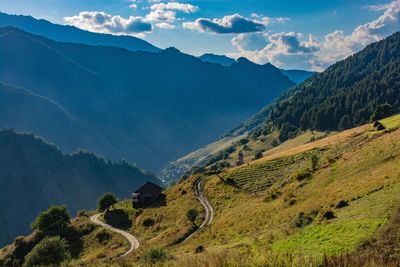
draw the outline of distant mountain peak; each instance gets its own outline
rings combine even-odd
[[[206,53],[199,57],[202,61],[210,63],[218,64],[223,66],[228,67],[235,63],[236,61],[235,59],[228,57],[224,55],[217,55],[210,53]]]

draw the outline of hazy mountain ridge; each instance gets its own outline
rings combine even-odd
[[[199,57],[202,61],[212,63],[218,64],[223,66],[228,67],[238,61],[234,59],[223,55],[214,55],[216,54],[207,53]],[[287,70],[281,69],[281,72],[286,76],[292,81],[297,84],[301,83],[302,82],[310,77],[315,74],[315,72],[303,70]]]
[[[56,147],[30,134],[20,134],[10,130],[1,130],[0,135],[0,203],[2,210],[0,217],[0,223],[2,231],[0,235],[0,243],[4,244],[10,241],[18,235],[28,233],[29,225],[40,211],[45,210],[48,206],[56,204],[66,204],[73,214],[80,209],[89,209],[94,208],[98,197],[105,192],[112,191],[122,198],[126,198],[146,181],[159,182],[153,175],[144,173],[137,168],[125,162],[114,163],[108,162],[88,152],[81,152],[74,154],[64,154]]]
[[[130,36],[120,36],[108,34],[95,33],[79,29],[75,27],[71,26],[55,24],[43,19],[38,20],[30,16],[16,15],[12,15],[0,12],[0,27],[10,26],[22,29],[31,33],[44,36],[51,39],[62,42],[73,42],[91,45],[116,46],[125,48],[134,51],[158,52],[161,50],[153,45],[141,39]]]
[[[102,136],[108,145],[85,144],[84,148],[104,156],[118,159],[123,157],[147,169],[157,170],[169,161],[214,140],[233,126],[252,114],[267,102],[271,101],[285,89],[293,85],[279,70],[272,66],[260,66],[244,60],[235,64],[228,68],[213,64],[205,63],[194,57],[184,54],[173,48],[167,49],[159,53],[133,52],[121,48],[93,46],[69,43],[59,43],[12,28],[2,28],[0,34],[0,54],[2,60],[0,64],[0,81],[16,86],[25,88],[42,96],[47,97],[60,104],[65,110],[99,130],[95,133]],[[38,132],[41,136],[54,142],[50,135]],[[77,150],[78,146],[72,139],[69,144]],[[20,130],[31,131],[29,127]],[[114,144],[122,138],[121,144]]]

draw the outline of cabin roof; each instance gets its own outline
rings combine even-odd
[[[142,194],[147,193],[160,193],[162,190],[163,189],[159,186],[151,182],[147,182],[137,190],[133,193],[138,193]]]

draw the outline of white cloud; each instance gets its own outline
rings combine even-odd
[[[78,15],[70,17],[65,17],[64,20],[67,24],[75,26],[82,29],[94,32],[114,34],[121,35],[120,34],[137,36],[137,35],[153,31],[153,25],[147,21],[143,17],[137,16],[131,16],[128,18],[124,18],[120,16],[113,16],[108,14],[104,12],[99,12],[95,11],[91,12],[86,11],[78,14]]]
[[[149,8],[152,10],[173,10],[180,11],[186,13],[194,13],[198,11],[198,7],[193,5],[189,4],[174,2],[170,2],[166,3],[162,3],[154,4]]]
[[[176,14],[174,11],[166,10],[153,10],[147,15],[146,16],[146,20],[153,22],[164,22],[171,23],[175,22],[176,18]]]
[[[154,25],[158,28],[162,29],[166,29],[170,30],[175,28],[175,26],[171,24],[163,22],[161,23],[157,23]]]
[[[269,62],[283,68],[303,68],[316,70],[320,71],[333,63],[359,51],[372,42],[378,41],[395,32],[400,30],[400,0],[396,0],[387,4],[374,6],[369,6],[368,9],[376,11],[385,11],[380,17],[368,23],[356,27],[351,34],[346,35],[343,31],[337,30],[331,33],[327,34],[323,40],[319,42],[311,35],[306,40],[300,33],[288,33],[268,34],[264,32],[254,34],[242,34],[237,36],[231,40],[233,46],[234,46],[240,51],[229,55],[236,57],[244,56],[256,62],[261,63]]]
[[[244,17],[238,14],[234,14],[226,16],[221,19],[214,19],[200,18],[192,22],[187,22],[183,23],[183,27],[188,29],[197,30],[201,32],[209,32],[219,34],[246,33],[249,32],[259,32],[264,31],[269,22],[267,18],[257,19],[257,20]]]

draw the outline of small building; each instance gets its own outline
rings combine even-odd
[[[238,160],[236,164],[238,166],[240,166],[244,164],[244,155],[242,151],[241,150],[238,154]]]
[[[148,206],[149,205],[160,197],[161,194],[163,189],[159,186],[151,182],[146,182],[146,183],[132,194],[132,204],[135,208]]]

